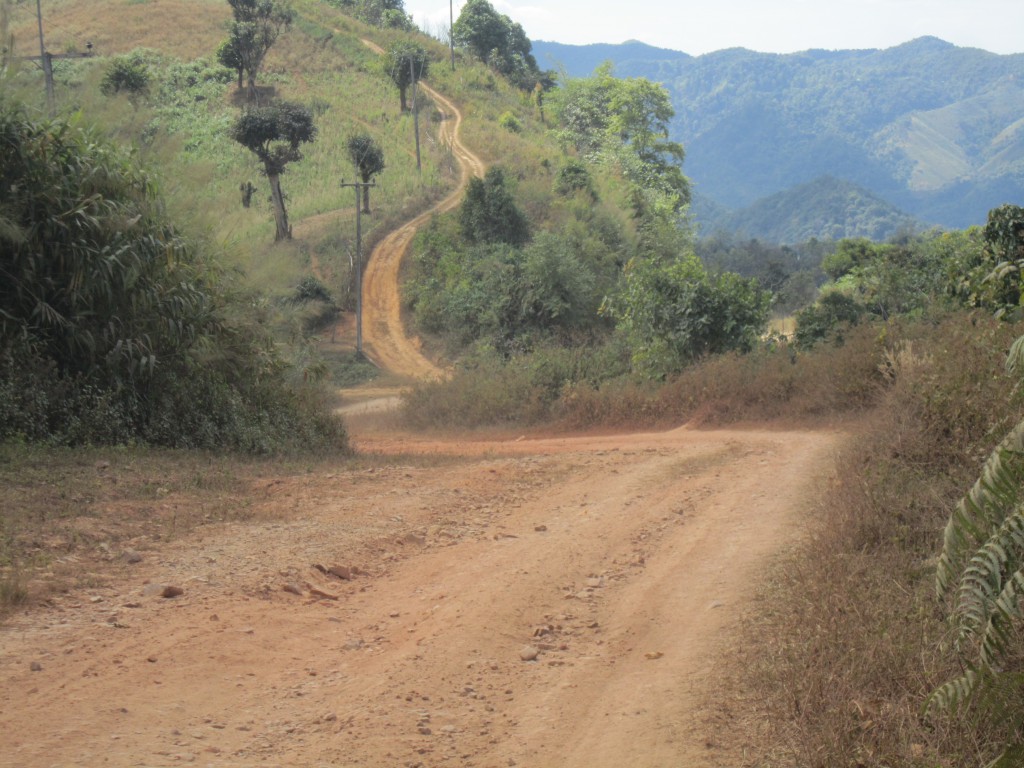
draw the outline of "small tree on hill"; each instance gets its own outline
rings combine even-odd
[[[100,89],[103,94],[109,96],[125,92],[133,103],[140,96],[144,95],[148,92],[150,81],[150,73],[144,62],[133,56],[128,55],[115,57],[110,63],[101,83]]]
[[[316,132],[311,112],[304,106],[288,102],[279,102],[268,106],[254,106],[246,108],[231,129],[231,137],[254,153],[263,164],[263,171],[269,180],[276,225],[275,241],[292,238],[279,178],[288,164],[301,159],[300,144],[314,141]]]
[[[251,102],[257,99],[256,80],[267,54],[282,33],[290,27],[294,17],[294,13],[287,0],[228,0],[233,12],[234,19],[229,26],[229,43],[242,69],[248,75],[248,97]]]
[[[224,40],[217,50],[216,55],[217,61],[223,66],[236,72],[237,76],[237,86],[240,92],[244,87],[244,68],[243,61],[234,37],[230,37]]]
[[[459,222],[463,237],[470,243],[490,244],[501,243],[517,246],[525,244],[530,238],[528,220],[518,208],[507,186],[503,171],[495,166],[486,171],[484,179],[474,178],[470,180],[464,201],[459,212]]]
[[[349,156],[364,185],[369,184],[374,176],[385,169],[383,150],[367,133],[359,133],[349,137],[347,144]],[[363,202],[362,213],[370,214],[369,199],[369,186],[363,186],[362,191]]]
[[[426,50],[414,43],[400,42],[393,45],[383,58],[382,63],[384,70],[399,90],[401,111],[407,111],[407,90],[410,85],[423,79],[428,75],[429,67],[429,59]]]

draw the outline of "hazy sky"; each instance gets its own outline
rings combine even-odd
[[[497,9],[522,25],[529,39],[578,44],[635,40],[696,55],[731,47],[743,47],[762,52],[785,53],[810,49],[886,48],[928,34],[960,46],[975,47],[998,53],[1024,53],[1024,0],[706,0],[688,3],[677,0],[532,0],[490,0]],[[419,25],[433,32],[449,26],[448,0],[405,0],[405,7]],[[456,19],[464,0],[453,0]]]

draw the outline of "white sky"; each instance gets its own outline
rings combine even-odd
[[[1024,0],[702,0],[698,2],[663,0],[553,0],[544,4],[537,0],[490,0],[497,9],[522,25],[529,39],[575,44],[614,43],[635,40],[696,55],[732,47],[742,47],[761,52],[786,53],[811,49],[887,48],[928,34],[960,46],[980,48],[997,53],[1024,53]],[[449,26],[449,0],[405,0],[405,10],[413,15],[415,23],[433,33]],[[455,19],[465,0],[454,0]]]

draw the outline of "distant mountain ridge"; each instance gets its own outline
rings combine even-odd
[[[746,209],[765,198],[814,182],[820,194],[824,178],[858,186],[870,200],[883,201],[926,224],[958,228],[984,222],[988,209],[1006,202],[1024,202],[1024,54],[998,55],[977,49],[960,48],[930,36],[884,50],[808,51],[791,54],[763,54],[740,48],[695,56],[633,42],[617,45],[574,46],[538,41],[533,49],[540,66],[583,77],[604,61],[612,61],[619,77],[644,76],[668,87],[677,114],[671,126],[672,138],[683,143],[687,152],[684,169],[702,195],[730,210]],[[841,222],[821,219],[821,232],[846,226]],[[806,212],[776,209],[777,214],[806,219]]]

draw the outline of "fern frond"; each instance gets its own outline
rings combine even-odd
[[[1008,373],[1014,374],[1020,371],[1024,371],[1024,334],[1016,339],[1010,348],[1006,362],[1006,369]]]
[[[936,573],[936,589],[940,598],[944,598],[959,582],[964,572],[964,563],[986,543],[1005,521],[1008,511],[1019,504],[1024,490],[1024,421],[1018,423],[989,456],[978,479],[969,492],[958,504],[945,528],[943,547]]]
[[[992,604],[992,609],[988,624],[982,637],[980,652],[980,661],[987,666],[993,666],[1001,663],[1009,651],[1009,645],[1014,635],[1012,631],[1015,625],[1024,615],[1024,607],[1021,602],[1021,598],[1024,593],[1024,571],[1018,569],[1007,580],[999,595]]]
[[[931,694],[926,703],[925,714],[932,714],[940,710],[957,710],[969,701],[975,693],[982,677],[977,671],[970,669],[962,676],[946,683]]]

